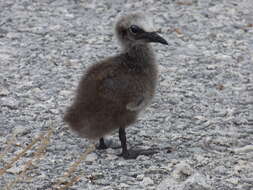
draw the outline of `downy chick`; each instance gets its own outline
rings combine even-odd
[[[114,130],[119,128],[119,137],[121,142],[122,152],[122,156],[127,159],[136,157],[141,154],[150,154],[150,152],[140,152],[132,150],[128,150],[126,140],[125,128],[136,121],[138,115],[151,101],[155,93],[158,74],[153,51],[149,43],[156,42],[163,44],[168,44],[165,40],[156,33],[152,28],[152,24],[142,13],[134,13],[120,17],[116,24],[115,29],[117,38],[122,48],[122,53],[105,59],[89,67],[83,76],[79,84],[74,102],[68,109],[63,119],[68,123],[70,127],[82,137],[90,139],[100,139],[100,148],[106,148],[103,137]]]

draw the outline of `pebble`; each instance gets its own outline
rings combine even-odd
[[[118,185],[122,188],[128,188],[129,186],[129,185],[124,183],[120,183],[120,185]]]
[[[93,161],[97,160],[98,157],[96,153],[90,153],[89,156],[88,154],[85,160],[85,161],[90,162],[95,162]]]
[[[62,96],[68,97],[72,94],[74,93],[71,91],[65,90],[63,90],[58,93]]]
[[[22,172],[24,170],[25,166],[23,165],[19,166],[14,166],[8,169],[7,172],[14,174],[18,174]]]
[[[153,185],[154,183],[154,182],[151,178],[147,177],[144,177],[141,183],[141,185],[146,186]]]
[[[143,180],[144,176],[144,174],[139,174],[141,175],[137,175],[136,179],[139,181]]]
[[[10,94],[10,93],[6,88],[0,87],[0,96],[6,96]]]
[[[180,180],[184,180],[193,174],[193,170],[189,164],[184,161],[180,162],[179,164],[175,165],[175,170],[173,172],[173,174],[172,174],[175,179]]]
[[[21,135],[25,133],[28,129],[27,127],[22,125],[19,125],[15,127],[12,133],[17,135],[21,134]]]
[[[18,102],[17,100],[11,97],[3,97],[1,98],[0,99],[0,103],[3,107],[4,106],[8,107],[12,109],[16,109],[17,108],[19,103]]]
[[[247,146],[232,149],[232,151],[234,151],[236,153],[242,153],[253,152],[253,145],[245,145]]]
[[[109,160],[114,160],[118,159],[118,156],[114,154],[107,154],[107,155],[106,159]]]
[[[236,185],[239,184],[239,179],[237,177],[233,177],[226,180],[231,183]]]

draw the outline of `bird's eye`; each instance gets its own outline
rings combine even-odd
[[[129,28],[130,32],[133,32],[131,33],[136,34],[142,30],[137,26],[135,25],[131,25]]]

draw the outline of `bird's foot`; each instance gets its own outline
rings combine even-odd
[[[117,144],[110,139],[100,139],[98,144],[96,145],[96,149],[101,150],[103,150],[109,148],[116,149],[121,148],[121,146]]]
[[[104,138],[100,138],[99,143],[100,144],[96,145],[96,149],[100,150],[104,149],[107,149],[108,147],[105,143]]]
[[[131,150],[124,151],[118,156],[121,156],[125,159],[136,159],[139,155],[143,155],[148,156],[158,153],[158,149],[141,149],[135,150],[129,149]]]
[[[100,144],[100,143],[96,145],[96,149],[101,150],[107,149],[109,147],[105,144]]]

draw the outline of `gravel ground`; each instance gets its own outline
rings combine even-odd
[[[0,0],[0,149],[0,168],[6,167],[10,163],[11,167],[0,175],[0,189],[41,190],[50,189],[80,157],[90,144],[87,140],[79,138],[69,130],[62,120],[64,111],[73,99],[77,83],[86,67],[107,56],[120,51],[113,35],[113,25],[117,16],[124,11],[141,10],[151,13],[155,23],[161,34],[170,43],[167,47],[158,44],[154,45],[160,70],[160,76],[157,94],[152,104],[142,115],[136,124],[127,129],[128,140],[131,147],[159,147],[162,151],[150,157],[139,156],[137,160],[125,160],[117,156],[121,149],[110,149],[103,151],[95,151],[88,155],[75,171],[71,172],[66,181],[76,176],[81,178],[67,189],[100,189],[104,190],[117,189],[199,190],[253,190],[253,41],[253,0],[176,0],[120,1],[66,0]],[[38,142],[15,162],[14,158],[19,153],[37,137],[51,128],[53,132],[48,141]],[[118,137],[115,133],[107,139],[118,145]]]

